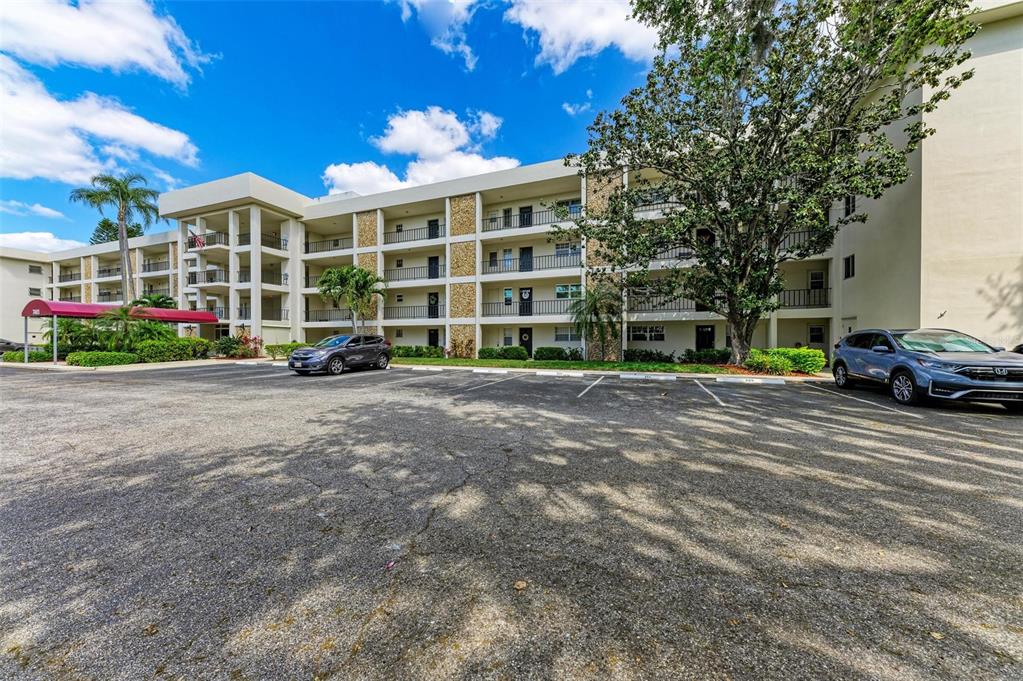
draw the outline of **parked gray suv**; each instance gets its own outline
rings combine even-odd
[[[346,367],[369,366],[385,370],[389,363],[391,343],[379,335],[336,335],[325,338],[311,347],[297,349],[290,355],[288,367],[300,375],[307,375],[314,371],[324,371],[333,375],[340,375]]]
[[[941,329],[896,330],[882,329],[866,329],[847,335],[836,344],[832,365],[834,380],[840,388],[850,388],[860,382],[886,385],[893,399],[902,404],[912,404],[928,398],[952,400],[998,402],[1014,413],[1023,411],[1023,356],[992,347],[975,338],[953,330]]]

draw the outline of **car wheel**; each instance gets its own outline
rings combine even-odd
[[[920,398],[918,389],[912,376],[908,371],[900,371],[892,376],[890,383],[890,392],[893,399],[897,402],[904,405],[909,405],[916,404]]]
[[[344,360],[340,357],[333,357],[328,362],[327,369],[327,373],[331,375],[340,375],[344,370]]]
[[[1003,402],[1002,405],[1008,412],[1013,413],[1023,413],[1023,402],[1017,401],[1011,402]]]
[[[849,376],[846,366],[841,363],[837,363],[833,369],[833,376],[836,384],[839,388],[850,389],[854,386],[854,381]]]
[[[378,357],[375,363],[376,368],[381,369],[387,369],[389,362],[389,358],[386,353],[381,353]]]
[[[306,376],[310,374],[310,370],[295,370],[295,373],[301,376]]]

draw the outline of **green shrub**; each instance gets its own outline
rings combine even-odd
[[[131,353],[117,352],[91,351],[71,352],[67,357],[67,364],[75,366],[92,367],[131,364],[138,361],[137,355]]]
[[[265,349],[272,359],[277,359],[278,357],[289,358],[292,352],[297,349],[303,347],[308,347],[308,344],[299,342],[287,342],[289,343],[277,344],[269,344],[265,346]]]
[[[216,354],[220,356],[229,357],[239,356],[243,348],[242,342],[237,336],[225,335],[213,342],[213,349]]]
[[[646,362],[669,363],[674,363],[676,359],[673,352],[666,354],[659,350],[653,349],[630,348],[625,350],[624,355],[624,361],[629,362]]]
[[[542,346],[544,347],[539,347],[534,350],[534,359],[539,360],[543,360],[568,361],[568,355],[565,348],[554,346]]]
[[[479,349],[478,356],[479,359],[500,359],[500,348],[494,347],[485,347]]]
[[[745,368],[758,373],[762,373],[774,375],[782,375],[790,373],[794,370],[792,362],[784,356],[770,354],[757,349],[751,349],[750,353],[744,364]]]
[[[505,346],[500,349],[500,359],[513,360],[525,360],[529,359],[529,355],[525,348],[521,346]]]
[[[443,358],[444,354],[443,348],[436,346],[404,345],[394,345],[391,349],[391,353],[393,357],[420,357]]]
[[[30,350],[28,362],[41,362],[52,361],[52,351]],[[24,350],[15,350],[2,353],[2,359],[5,362],[15,362],[24,363]]]
[[[139,342],[135,348],[135,352],[139,357],[140,361],[148,363],[157,362],[183,361],[204,358],[208,356],[212,344],[208,340],[200,338],[190,338],[184,337],[165,340],[150,340]]]
[[[189,346],[190,350],[190,355],[192,359],[207,359],[212,349],[213,343],[206,339],[198,337],[183,337],[178,339],[179,343]]]
[[[702,350],[686,349],[679,361],[686,363],[715,364],[723,364],[729,361],[732,351],[728,348],[715,348]]]
[[[788,360],[792,365],[795,371],[806,374],[816,374],[822,370],[826,363],[826,358],[823,351],[815,348],[802,347],[800,348],[776,348],[767,350],[767,354],[777,357],[782,357]]]
[[[566,349],[566,357],[568,361],[581,361],[584,359],[583,352],[581,347],[573,347]]]

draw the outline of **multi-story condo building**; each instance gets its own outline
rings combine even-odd
[[[587,287],[587,244],[554,235],[561,206],[571,216],[601,198],[575,170],[554,161],[466,178],[365,196],[350,193],[310,198],[249,173],[169,192],[160,197],[161,214],[176,227],[130,240],[137,289],[176,297],[181,307],[215,311],[221,324],[185,332],[210,336],[248,332],[269,342],[312,341],[351,329],[350,312],[325,302],[316,290],[316,278],[328,267],[352,263],[376,272],[387,281],[385,299],[368,325],[398,344],[435,345],[465,349],[514,344],[527,346],[581,346],[567,309]],[[988,2],[991,7],[975,15],[983,28],[969,43],[973,56],[964,66],[977,74],[927,119],[938,131],[912,158],[912,178],[876,202],[857,199],[869,222],[844,228],[828,253],[783,265],[784,286],[778,310],[762,321],[754,343],[763,346],[800,344],[824,349],[852,328],[939,326],[956,328],[1003,347],[1023,341],[1023,67],[1023,3]],[[31,297],[106,303],[123,302],[116,242],[50,254],[0,249],[3,298],[0,337],[21,338],[20,307]],[[687,300],[671,300],[634,292],[627,296],[621,344],[676,352],[727,345],[724,320]],[[651,268],[677,265],[687,254],[668,250]],[[657,205],[644,208],[656,217]]]

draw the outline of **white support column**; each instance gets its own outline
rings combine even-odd
[[[300,323],[302,310],[302,296],[301,291],[304,285],[304,263],[301,257],[304,251],[305,233],[305,224],[295,219],[289,219],[288,224],[288,250],[289,258],[287,264],[289,291],[287,303],[290,331],[290,340],[295,341],[302,340],[302,328]]]
[[[238,212],[234,210],[228,210],[228,219],[229,250],[228,267],[229,290],[225,304],[227,308],[226,312],[229,324],[229,334],[233,336],[237,335],[239,322],[238,315],[238,310],[240,303],[240,285],[239,281],[240,267],[240,259],[238,242],[240,227],[240,221]]]
[[[179,309],[188,309],[187,301],[184,290],[188,282],[188,272],[185,263],[185,254],[188,243],[188,233],[187,226],[183,221],[177,220],[177,250],[176,261],[171,264],[176,269],[177,275],[176,279],[177,287],[176,296]],[[178,335],[182,337],[185,333],[183,325],[178,324]]]
[[[824,351],[830,357],[831,347],[846,333],[841,321],[845,315],[843,302],[843,294],[844,278],[841,239],[845,229],[839,231],[832,249],[829,272],[830,299],[829,303],[832,311],[829,333],[831,339]]]
[[[142,284],[142,273],[144,258],[143,249],[140,247],[135,248],[135,265],[133,273],[135,281],[135,288],[136,292],[139,297],[143,296],[144,292]],[[124,295],[128,295],[126,291]]]
[[[261,267],[262,263],[261,242],[262,235],[261,210],[258,206],[254,206],[250,209],[250,233],[251,237],[250,262],[250,270],[251,288],[249,308],[250,312],[250,335],[262,337],[262,276]]]
[[[196,290],[196,310],[206,310],[207,297],[206,290],[199,286]],[[198,250],[197,255],[197,270],[201,273],[205,271],[207,267],[207,258],[204,252]],[[196,219],[196,231],[201,234],[206,232],[205,218],[200,217]]]
[[[778,347],[778,320],[776,312],[770,312],[768,319],[767,348],[774,348]]]
[[[445,267],[449,273],[451,261],[450,255],[451,211],[450,197],[446,197],[444,201],[445,223],[445,252],[444,259],[445,263]],[[447,347],[447,343],[450,336],[451,303],[450,290],[450,276],[446,276],[444,287],[444,304],[445,308],[444,321],[444,332],[445,340],[444,347]]]

